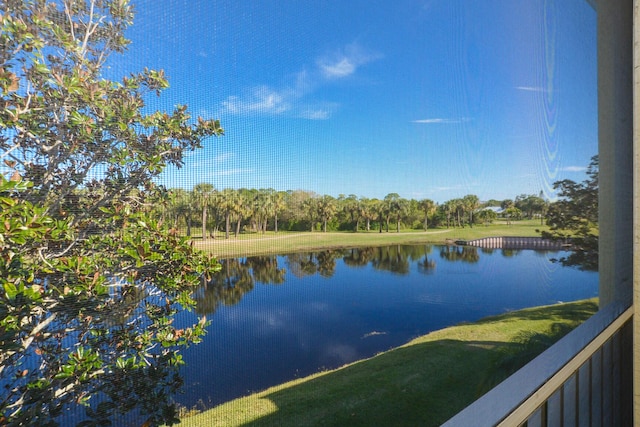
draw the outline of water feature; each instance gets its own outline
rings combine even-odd
[[[196,292],[198,314],[206,314],[211,323],[203,343],[184,351],[185,393],[175,397],[179,403],[191,407],[201,401],[210,406],[292,379],[361,359],[402,344],[417,336],[455,324],[522,308],[595,297],[598,291],[598,274],[565,267],[550,260],[563,257],[563,252],[552,251],[483,249],[471,247],[419,245],[334,250],[223,260],[223,269],[215,278]]]

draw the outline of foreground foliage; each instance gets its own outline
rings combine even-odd
[[[145,115],[145,98],[169,86],[160,71],[145,70],[116,82],[104,79],[100,71],[109,53],[122,52],[128,45],[123,33],[132,21],[132,12],[127,0],[56,1],[8,0],[0,4],[0,153],[3,163],[0,175],[0,388],[0,425],[56,425],[61,416],[73,414],[81,425],[108,425],[117,415],[129,413],[138,424],[154,425],[177,422],[171,396],[182,383],[177,370],[182,361],[178,349],[201,340],[206,320],[178,327],[173,323],[176,312],[193,307],[192,289],[219,266],[214,259],[203,254],[152,217],[150,206],[165,198],[162,190],[151,182],[167,165],[181,166],[183,153],[200,147],[206,137],[223,134],[218,121],[191,121],[185,107],[177,107],[172,113],[154,112]],[[80,404],[86,406],[84,413],[77,411]]]
[[[545,221],[551,230],[542,232],[542,237],[558,240],[570,240],[575,249],[570,255],[559,260],[563,265],[574,266],[584,270],[598,271],[598,183],[599,159],[597,155],[592,158],[587,170],[587,179],[579,183],[569,180],[563,180],[554,183],[554,189],[559,191],[560,200],[550,205]]]

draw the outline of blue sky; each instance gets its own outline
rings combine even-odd
[[[176,104],[187,104],[194,115],[220,119],[226,135],[206,142],[206,148],[188,155],[184,168],[167,170],[159,181],[169,187],[191,188],[195,183],[208,182],[219,188],[247,188],[302,189],[335,196],[342,194],[381,198],[393,191],[407,198],[430,198],[439,202],[473,193],[482,200],[512,198],[520,194],[541,192],[553,199],[552,182],[566,178],[582,181],[589,158],[597,152],[596,12],[583,0],[531,1],[526,0],[318,1],[253,1],[135,0],[137,16],[127,36],[133,41],[128,53],[111,59],[112,72],[120,75],[146,67],[165,70],[172,87],[159,98],[149,98],[149,108],[169,110]]]

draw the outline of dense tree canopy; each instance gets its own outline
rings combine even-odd
[[[549,204],[543,197],[534,195],[519,195],[513,200],[481,202],[476,195],[470,194],[439,204],[430,199],[406,199],[395,193],[389,193],[383,199],[360,197],[354,194],[335,197],[302,190],[288,191],[277,191],[273,189],[215,189],[211,184],[199,183],[192,190],[170,189],[165,209],[157,215],[169,218],[175,227],[190,235],[192,223],[201,225],[205,238],[215,237],[224,229],[224,238],[230,238],[232,228],[236,237],[243,230],[247,232],[260,232],[284,230],[293,231],[369,231],[373,228],[389,233],[391,220],[395,223],[394,231],[398,233],[401,229],[424,230],[440,227],[470,227],[480,224],[487,225],[498,218],[509,222],[523,218],[544,220]],[[204,187],[206,189],[208,200],[206,206],[201,202]],[[191,200],[191,209],[185,208],[185,200]]]
[[[129,413],[150,425],[176,422],[171,396],[180,385],[178,348],[198,341],[204,332],[205,320],[180,328],[172,324],[176,311],[193,306],[192,288],[219,267],[215,261],[194,250],[189,243],[151,216],[153,206],[166,198],[162,190],[153,185],[153,179],[168,165],[181,166],[184,152],[199,148],[207,137],[223,134],[218,121],[192,120],[183,105],[170,112],[145,112],[145,99],[169,87],[161,71],[145,70],[116,82],[104,78],[101,70],[108,55],[126,50],[125,30],[133,21],[132,9],[126,0],[62,0],[51,2],[36,0],[8,0],[0,3],[0,156],[3,162],[0,177],[0,300],[0,425],[56,425],[61,416],[85,404],[86,412],[74,418],[86,425],[103,425],[119,414]]]
[[[563,180],[554,183],[554,188],[559,191],[560,200],[550,205],[547,215],[547,223],[550,227],[550,231],[542,233],[544,237],[571,241],[576,250],[567,257],[560,260],[563,264],[577,266],[582,269],[596,271],[598,267],[598,187],[599,159],[597,155],[592,158],[587,171],[588,178],[579,184],[571,180]]]

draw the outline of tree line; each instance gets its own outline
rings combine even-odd
[[[471,194],[439,204],[430,199],[406,199],[395,193],[388,193],[383,199],[362,197],[352,194],[335,197],[302,190],[277,191],[273,189],[230,189],[216,190],[212,184],[201,183],[194,186],[192,190],[172,189],[167,191],[164,204],[158,214],[171,223],[175,229],[183,229],[186,236],[191,236],[194,227],[200,227],[203,238],[215,238],[220,232],[227,239],[244,231],[258,233],[283,230],[292,231],[384,231],[406,229],[425,230],[438,227],[455,228],[490,223],[500,216],[509,222],[513,220],[540,218],[542,222],[550,204],[540,195],[526,194],[518,195],[515,199],[480,201],[478,196]]]

